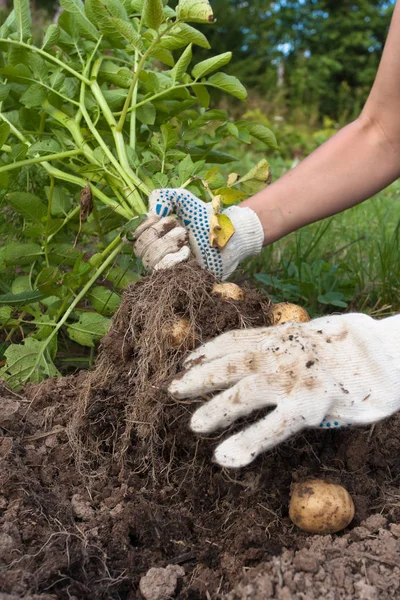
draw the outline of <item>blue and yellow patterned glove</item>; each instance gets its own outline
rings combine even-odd
[[[211,247],[209,239],[210,221],[213,211],[211,203],[205,203],[185,189],[160,189],[152,192],[149,198],[149,217],[136,231],[135,253],[143,262],[144,266],[150,270],[158,270],[171,267],[188,259],[193,254],[200,266],[212,272],[220,279],[226,279],[244,258],[258,254],[262,247],[264,237],[263,228],[257,214],[248,207],[233,206],[223,211],[230,219],[236,231],[222,250]],[[170,214],[175,214],[177,218],[172,218]]]

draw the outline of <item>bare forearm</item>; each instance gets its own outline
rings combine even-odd
[[[303,226],[340,212],[367,199],[388,185],[400,176],[400,144],[393,143],[385,134],[379,124],[366,117],[362,116],[339,132],[293,169],[260,193],[245,201],[242,205],[252,208],[258,215],[262,223],[265,235],[264,243],[268,244]]]

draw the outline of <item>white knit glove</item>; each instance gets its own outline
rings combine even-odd
[[[190,258],[190,248],[200,266],[212,272],[220,279],[225,279],[232,273],[240,262],[247,257],[258,254],[262,247],[264,235],[261,223],[255,212],[248,207],[231,206],[223,212],[230,218],[236,232],[221,251],[211,247],[209,242],[210,220],[213,211],[211,203],[205,203],[185,189],[163,189],[153,191],[149,198],[149,217],[136,231],[136,242],[134,248],[136,255],[141,258],[145,267],[151,270],[158,270],[171,267]],[[179,220],[167,216],[174,212]]]
[[[215,451],[215,461],[224,467],[241,467],[247,465],[258,455],[307,427],[328,429],[370,424],[390,416],[400,408],[400,315],[377,321],[363,314],[349,314],[321,318],[305,323],[286,323],[276,327],[252,329],[229,332],[200,347],[188,357],[186,365],[190,369],[170,384],[169,392],[177,398],[193,398],[224,389],[194,412],[191,422],[191,429],[199,433],[208,433],[220,428],[228,427],[236,420],[262,408],[272,409],[266,416],[222,442]]]

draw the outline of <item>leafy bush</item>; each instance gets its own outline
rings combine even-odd
[[[192,46],[209,47],[206,36],[189,23],[212,23],[214,17],[208,0],[180,0],[175,10],[160,0],[76,0],[61,0],[63,11],[57,23],[49,26],[40,47],[31,42],[31,17],[28,0],[15,0],[14,9],[0,29],[0,193],[9,218],[15,220],[15,236],[0,249],[1,288],[5,293],[0,299],[0,324],[6,331],[4,365],[0,374],[15,386],[59,373],[55,362],[60,341],[92,347],[107,330],[110,315],[119,304],[118,291],[138,276],[139,266],[132,270],[132,249],[126,242],[146,211],[146,197],[153,188],[184,186],[203,196],[205,187],[229,204],[264,186],[269,170],[265,160],[244,177],[233,176],[227,182],[220,172],[220,166],[237,158],[219,150],[217,145],[228,136],[248,145],[255,138],[274,148],[277,140],[267,127],[252,121],[231,122],[226,111],[209,109],[209,89],[218,89],[244,101],[247,92],[237,78],[219,71],[232,59],[229,51],[192,65]]]

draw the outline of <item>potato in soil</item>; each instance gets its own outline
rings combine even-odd
[[[293,485],[289,509],[289,515],[293,523],[301,529],[310,533],[325,534],[338,532],[347,527],[354,517],[354,505],[351,497],[347,491],[343,486],[317,479],[296,483]]]
[[[271,305],[271,312],[273,320],[273,325],[278,325],[289,322],[307,322],[311,320],[311,319],[307,311],[302,307],[298,305],[292,303],[286,302]]]

